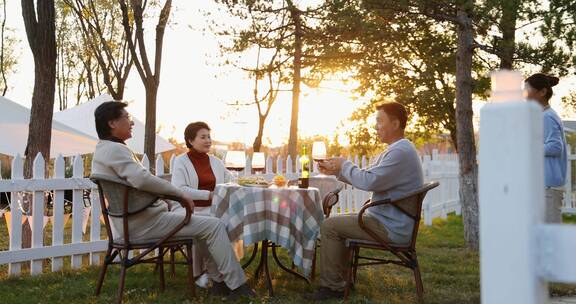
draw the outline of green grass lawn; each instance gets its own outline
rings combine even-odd
[[[450,215],[447,220],[436,220],[431,227],[422,227],[417,245],[425,290],[425,303],[480,303],[479,260],[477,252],[467,250],[464,245],[462,221],[460,217]],[[105,281],[102,294],[98,297],[94,296],[95,285],[99,268],[87,267],[79,271],[66,270],[58,273],[48,273],[34,277],[26,275],[15,278],[6,277],[6,265],[0,268],[0,294],[2,303],[109,303],[115,301],[119,271],[117,267],[111,267]],[[416,296],[412,273],[408,270],[394,265],[359,268],[356,290],[351,296],[350,303],[416,303]],[[124,299],[125,303],[221,303],[220,299],[207,297],[205,293],[199,289],[197,298],[189,297],[184,266],[178,267],[176,278],[170,278],[167,273],[167,290],[163,293],[159,293],[158,275],[153,272],[153,266],[143,265],[128,269]],[[271,259],[270,263],[276,297],[268,298],[264,282],[252,283],[260,297],[251,303],[306,303],[303,294],[311,291],[318,285],[315,281],[311,286],[278,269]],[[550,289],[552,295],[563,295],[576,294],[575,285],[552,284]],[[252,276],[255,267],[254,263],[247,270],[248,278]],[[288,257],[280,250],[284,260],[288,265]],[[576,223],[576,218],[568,218],[567,222]],[[338,300],[326,303],[339,303]]]

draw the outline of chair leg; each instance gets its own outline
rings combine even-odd
[[[314,248],[314,253],[312,261],[311,270],[311,276],[310,274],[311,280],[313,280],[315,279],[316,266],[317,252],[317,247]]]
[[[354,251],[354,255],[353,272],[353,282],[355,283],[357,279],[357,270],[358,266],[359,254],[360,249],[359,247],[355,247]]]
[[[158,256],[156,261],[156,265],[159,271],[160,285],[160,291],[164,293],[165,287],[164,267],[164,261],[163,256],[164,252],[162,247],[160,247],[159,250],[159,256]]]
[[[175,276],[175,259],[176,249],[174,248],[170,248],[170,265],[171,277],[174,278]]]
[[[414,259],[415,265],[413,268],[414,275],[417,293],[419,301],[422,302],[423,300],[423,296],[424,290],[420,272],[419,267],[418,261],[416,256],[414,253]]]
[[[128,250],[122,250],[121,257],[121,267],[119,284],[118,293],[118,298],[117,303],[122,303],[123,293],[125,283],[126,267],[127,269],[126,262],[128,258]]]
[[[194,268],[192,249],[192,244],[186,244],[187,256],[186,258],[188,263],[188,282],[190,286],[191,290],[191,294],[193,298],[196,296],[194,273],[193,266]]]
[[[345,278],[346,282],[345,281],[344,297],[344,301],[347,301],[350,291],[350,287],[352,282],[352,278],[353,268],[355,267],[354,262],[354,248],[352,245],[348,250],[346,260],[347,264],[348,264],[346,268]]]
[[[103,283],[106,273],[109,262],[112,262],[111,253],[113,248],[109,246],[106,253],[99,277],[96,288],[95,295],[99,295],[100,294]]]

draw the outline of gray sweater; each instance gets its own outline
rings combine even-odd
[[[372,192],[372,200],[376,201],[389,198],[394,199],[417,189],[423,185],[423,172],[419,156],[413,144],[408,139],[401,139],[390,145],[386,151],[380,154],[376,162],[369,168],[361,169],[348,160],[343,163],[338,179],[359,189]],[[390,205],[369,208],[366,212],[380,221],[386,228],[392,242],[398,244],[406,244],[410,242],[414,221],[395,207]]]

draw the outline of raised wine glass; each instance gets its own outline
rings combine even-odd
[[[246,163],[246,159],[245,152],[243,151],[228,151],[226,154],[225,161],[225,165],[228,170],[232,171],[233,181],[233,182],[237,182],[239,175],[240,171],[244,170]]]
[[[316,163],[320,163],[327,159],[326,152],[326,146],[324,142],[322,141],[316,141],[313,143],[312,152],[312,158]]]
[[[265,165],[265,154],[262,152],[255,152],[253,153],[252,162],[252,168],[256,174],[256,172],[260,173],[264,173]]]

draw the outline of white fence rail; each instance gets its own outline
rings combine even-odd
[[[59,156],[54,162],[51,176],[46,179],[44,159],[39,154],[33,162],[33,179],[23,179],[23,160],[20,156],[12,159],[10,179],[0,179],[0,193],[10,193],[10,211],[4,210],[0,211],[6,221],[9,239],[9,250],[0,251],[0,265],[8,264],[8,273],[12,275],[21,275],[23,264],[29,265],[30,273],[34,275],[43,272],[49,259],[51,271],[61,270],[66,263],[73,269],[80,268],[86,255],[90,265],[98,265],[100,261],[100,253],[106,250],[107,242],[102,231],[103,227],[98,195],[94,185],[89,179],[84,177],[84,159],[79,156],[74,158],[72,164],[72,177],[65,178],[65,160]],[[460,212],[458,200],[458,163],[455,155],[440,155],[436,152],[431,156],[425,156],[422,161],[426,180],[436,180],[440,182],[440,186],[429,193],[424,204],[424,216],[426,224],[431,224],[434,217],[445,217],[448,212]],[[347,185],[340,194],[339,204],[333,209],[333,213],[346,213],[357,212],[369,197],[369,193]],[[298,161],[293,167],[291,158],[284,159],[267,157],[265,175],[268,179],[279,173],[286,175],[290,179],[297,178],[299,173],[294,169],[300,167]],[[23,222],[30,222],[31,234],[31,248],[22,249]],[[170,166],[165,166],[163,157],[157,157],[155,166],[157,175],[164,175],[171,167],[175,156],[171,157]],[[365,169],[373,162],[365,157],[355,157],[350,160]],[[145,167],[150,167],[148,158],[144,155],[142,162]],[[71,201],[65,199],[65,191],[72,191]],[[248,157],[245,172],[251,172],[251,163]],[[313,175],[317,174],[317,166],[313,165]],[[65,207],[71,207],[71,212],[65,212]],[[31,204],[32,212],[28,212]]]

